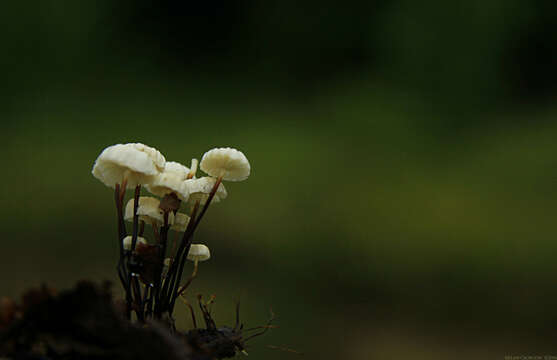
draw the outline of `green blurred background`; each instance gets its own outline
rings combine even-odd
[[[229,198],[211,208],[195,239],[210,246],[213,258],[202,265],[190,293],[217,294],[216,319],[220,325],[233,322],[235,300],[241,299],[243,320],[249,327],[265,323],[272,305],[280,327],[251,342],[250,359],[296,359],[297,355],[270,349],[266,345],[286,346],[304,353],[306,359],[501,359],[506,355],[557,355],[556,235],[557,185],[557,5],[554,1],[492,0],[459,2],[427,1],[231,1],[192,2],[171,0],[83,1],[46,0],[3,4],[0,10],[2,155],[8,164],[0,181],[3,248],[1,253],[2,293],[17,297],[23,289],[46,282],[63,290],[82,278],[117,281],[115,267],[117,255],[116,226],[111,191],[89,174],[95,159],[105,146],[123,142],[142,142],[160,149],[168,159],[187,163],[212,147],[231,146],[241,149],[251,161],[253,175],[245,182],[227,184]],[[184,308],[177,312],[179,326],[186,328],[190,324]]]

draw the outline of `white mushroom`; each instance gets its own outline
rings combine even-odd
[[[217,179],[210,177],[201,177],[203,178],[186,180],[184,183],[188,190],[190,194],[189,202],[194,203],[198,200],[202,206],[204,205],[208,198],[208,197],[212,190]],[[221,183],[217,189],[217,191],[214,196],[212,202],[218,202],[225,199],[227,197],[227,193],[226,189],[222,183]]]
[[[202,158],[200,164],[200,168],[205,172],[211,176],[228,181],[241,181],[247,179],[250,173],[250,165],[245,155],[241,151],[231,148],[215,148],[205,153]]]
[[[166,162],[165,167],[163,172],[155,175],[150,184],[146,185],[147,190],[156,195],[162,197],[173,192],[183,201],[187,201],[189,195],[188,188],[183,185],[190,171],[187,167],[177,162]]]
[[[157,150],[143,144],[137,143],[129,143],[127,144],[118,144],[105,148],[96,160],[92,172],[94,176],[106,185],[113,188],[118,184],[126,182],[128,187],[132,188],[136,186],[150,183],[155,175],[163,171],[166,162],[164,156]]]
[[[178,296],[185,291],[187,287],[191,284],[192,280],[197,276],[198,264],[201,261],[207,261],[210,257],[210,252],[208,247],[202,244],[192,244],[188,253],[187,259],[194,262],[194,268],[192,274],[186,283],[178,288]]]
[[[158,199],[151,197],[140,197],[137,212],[139,219],[143,221],[148,224],[162,224],[164,221],[163,211],[159,207],[160,202]],[[126,205],[124,218],[125,220],[133,222],[134,208],[134,199],[130,199]],[[174,219],[174,214],[169,212],[169,224],[172,224]]]
[[[176,213],[174,216],[174,220],[171,229],[178,232],[185,232],[185,231],[190,220],[190,218],[188,215],[181,213]]]
[[[193,261],[197,263],[199,261],[205,261],[209,259],[210,257],[210,253],[209,249],[206,245],[200,244],[192,244],[188,253],[187,258],[188,260]]]
[[[204,261],[208,260],[210,257],[210,252],[208,247],[202,244],[192,244],[188,253],[187,259],[194,262],[194,268],[190,279],[196,278],[198,267],[198,263]],[[185,286],[189,285],[189,281]]]
[[[123,246],[124,250],[131,250],[132,242],[132,236],[126,236],[123,240]],[[145,238],[141,237],[137,237],[136,246],[139,244],[142,244],[147,245],[148,243]]]

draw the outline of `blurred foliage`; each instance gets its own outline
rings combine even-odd
[[[176,1],[48,1],[4,4],[1,12],[2,124],[3,149],[8,165],[0,187],[3,203],[1,218],[6,247],[0,258],[4,267],[3,290],[8,296],[44,281],[65,288],[82,278],[116,280],[115,218],[111,192],[90,175],[91,166],[103,147],[119,142],[140,141],[159,148],[168,159],[187,163],[213,146],[236,146],[247,154],[254,170],[248,182],[228,184],[229,198],[211,209],[196,239],[209,245],[214,257],[202,266],[192,291],[217,294],[217,320],[232,323],[234,299],[241,298],[247,325],[263,324],[272,305],[280,328],[255,341],[251,353],[258,358],[275,359],[296,356],[264,348],[264,344],[285,345],[306,353],[306,358],[463,358],[527,354],[555,354],[555,263],[556,145],[557,43],[556,3],[551,1],[501,0],[460,2],[314,1],[188,3]],[[184,310],[178,321],[189,324]]]

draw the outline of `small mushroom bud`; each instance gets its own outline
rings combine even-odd
[[[131,250],[132,242],[132,236],[126,236],[123,240],[123,246],[124,250],[128,250],[129,251]],[[148,243],[145,238],[141,237],[137,237],[136,247],[139,244],[147,245]]]
[[[161,210],[159,206],[161,201],[153,197],[140,197],[137,212],[139,219],[147,223],[152,225],[154,223],[158,225],[162,224],[164,221],[164,217],[162,209]],[[128,221],[133,221],[134,203],[134,199],[130,199],[126,206],[125,212],[124,219]],[[169,216],[169,224],[172,224],[174,220],[174,214],[170,213]]]

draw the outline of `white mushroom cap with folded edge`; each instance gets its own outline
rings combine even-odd
[[[132,236],[126,236],[123,240],[123,248],[126,250],[131,250],[132,242]],[[147,245],[148,243],[145,238],[141,237],[138,236],[137,238],[136,245],[141,244]]]
[[[207,200],[210,193],[217,179],[210,177],[204,177],[197,179],[190,179],[183,182],[188,189],[190,194],[190,202],[194,203],[199,200],[201,205],[204,205]],[[227,197],[227,193],[226,189],[222,183],[221,183],[217,189],[217,191],[212,201],[213,202],[218,202],[225,199]]]
[[[171,229],[175,231],[181,232],[185,232],[185,231],[190,220],[190,218],[188,215],[181,213],[176,213],[174,216],[174,220]]]
[[[159,208],[160,201],[153,197],[140,197],[137,212],[139,219],[149,224],[153,222],[160,224],[164,222],[163,210]],[[134,204],[134,200],[133,198],[128,201],[125,210],[124,219],[128,221],[133,221]],[[174,214],[169,212],[169,224],[172,224],[174,219]]]
[[[245,155],[241,151],[229,147],[225,148],[217,148],[210,150],[204,154],[201,160],[200,165],[201,170],[214,177],[221,177],[227,181],[241,181],[247,179],[250,173],[250,165]]]
[[[92,172],[94,176],[106,185],[114,188],[116,184],[120,184],[126,179],[129,187],[132,188],[136,186],[150,183],[155,175],[163,171],[166,161],[164,157],[159,151],[155,149],[140,143],[130,143],[126,144],[118,144],[105,148],[96,160]]]
[[[188,188],[183,185],[190,171],[187,167],[177,162],[166,162],[165,167],[163,172],[155,175],[150,184],[146,185],[147,190],[156,195],[162,197],[170,193],[175,193],[183,201],[187,201],[189,194]]]
[[[210,257],[210,253],[209,249],[206,245],[200,244],[192,244],[188,253],[187,258],[188,260],[193,261],[204,261],[209,259]]]

